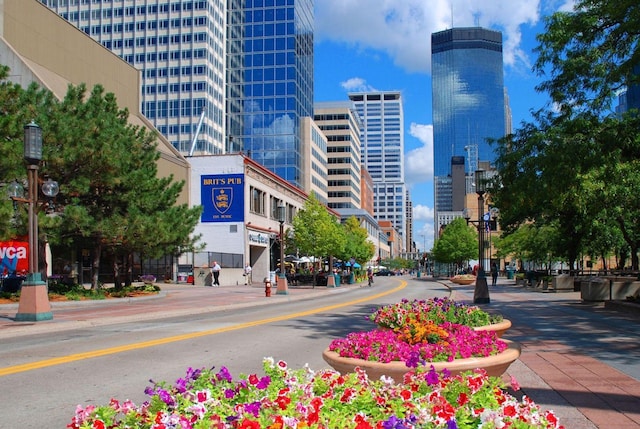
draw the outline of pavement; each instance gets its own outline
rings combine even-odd
[[[517,397],[527,396],[546,410],[553,410],[567,429],[615,428],[620,429],[640,428],[640,309],[612,309],[602,303],[581,302],[579,291],[544,293],[539,289],[525,287],[500,277],[497,286],[490,286],[491,303],[479,305],[488,311],[500,313],[513,324],[504,337],[522,344],[522,355],[511,365],[503,378],[509,384],[513,375],[520,385],[520,391],[508,390]],[[331,292],[333,288],[304,286],[290,287],[287,295],[279,295],[274,288],[270,297],[265,297],[264,285],[242,286],[223,286],[214,288],[178,284],[163,284],[161,293],[157,296],[114,300],[71,302],[51,302],[54,320],[35,322],[17,322],[12,319],[17,311],[18,304],[0,304],[0,339],[96,326],[188,315],[248,306],[267,305],[287,300],[308,299]],[[445,280],[437,281],[449,287],[453,299],[469,303],[473,301],[473,286],[460,286]],[[413,280],[430,282],[435,279],[421,277]],[[357,288],[357,285],[341,285],[339,289]]]

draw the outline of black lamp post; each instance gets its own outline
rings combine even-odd
[[[284,224],[286,217],[286,208],[284,204],[280,202],[277,207],[277,211],[276,215],[280,225],[280,270],[277,281],[277,285],[276,294],[289,294],[288,285],[286,275],[286,269],[284,255]]]
[[[27,278],[22,285],[18,310],[15,321],[40,321],[54,319],[48,297],[47,285],[42,279],[39,269],[38,250],[38,221],[36,207],[38,200],[38,172],[39,164],[42,158],[42,132],[40,127],[33,121],[24,127],[24,157],[28,164],[28,196],[26,200],[14,195],[11,200],[28,203],[29,266]],[[59,188],[57,182],[47,179],[42,188],[43,192],[47,197],[52,198],[58,194]],[[13,188],[12,192],[17,191]]]
[[[472,221],[465,211],[464,216],[468,224],[471,223],[476,224],[478,233],[478,270],[476,278],[474,293],[474,303],[479,304],[490,303],[490,298],[486,276],[485,263],[485,235],[484,202],[484,195],[486,191],[486,170],[477,170],[475,173],[475,187],[478,198],[478,221]]]

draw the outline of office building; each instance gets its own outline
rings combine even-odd
[[[80,0],[40,0],[46,5],[92,38],[139,70],[142,76],[141,99],[141,111],[170,142],[183,154],[217,154],[225,152],[225,72],[226,50],[225,44],[226,14],[223,2],[202,0],[173,2],[168,0],[107,1],[101,2]]]
[[[243,58],[230,64],[229,76],[238,76],[229,82],[229,106],[237,106],[228,112],[230,127],[228,132],[233,141],[239,141],[244,152],[256,161],[294,185],[303,188],[304,175],[311,174],[303,169],[303,157],[310,142],[304,141],[301,135],[301,120],[305,117],[313,118],[313,0],[228,2],[230,19],[229,34],[234,38],[228,43],[239,47],[238,38],[242,41],[242,52],[231,52]]]
[[[477,27],[455,28],[432,34],[432,94],[434,145],[434,177],[436,200],[436,218],[439,211],[454,211],[451,161],[453,157],[466,156],[466,174],[473,174],[479,162],[486,161],[493,163],[495,155],[487,139],[497,139],[507,135],[511,122],[503,76],[502,36],[500,32]]]
[[[388,220],[401,235],[403,241],[406,236],[406,203],[407,190],[404,181],[404,119],[401,92],[396,91],[383,91],[377,92],[350,93],[349,98],[354,104],[362,122],[361,137],[361,149],[362,163],[369,173],[374,183],[374,217],[379,221]]]
[[[345,102],[328,102],[316,103],[314,107],[315,112],[314,121],[327,138],[328,186],[328,206],[335,209],[345,209],[362,208],[361,166],[360,119],[352,102]]]

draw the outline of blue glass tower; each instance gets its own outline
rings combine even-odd
[[[451,159],[455,156],[464,156],[468,159],[470,152],[476,158],[467,163],[467,174],[472,173],[473,166],[480,161],[494,162],[495,156],[486,138],[502,138],[506,133],[506,102],[503,73],[502,37],[500,32],[476,27],[471,28],[456,28],[434,33],[431,38],[432,60],[432,75],[434,151],[434,176],[447,176],[451,174]]]
[[[229,2],[230,16],[237,17],[240,12],[242,19],[230,19],[228,32],[230,39],[227,46],[233,45],[237,37],[243,44],[235,43],[236,52],[230,52],[228,103],[230,107],[227,133],[232,141],[240,141],[243,149],[250,157],[289,182],[300,187],[303,168],[300,129],[301,117],[313,117],[313,0],[247,0]]]

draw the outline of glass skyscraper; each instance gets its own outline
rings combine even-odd
[[[229,136],[233,141],[239,140],[244,151],[250,157],[292,184],[301,187],[303,170],[300,127],[301,117],[313,117],[313,0],[247,0],[230,2],[229,45],[241,46],[241,51],[230,52],[230,58],[237,57],[230,65],[229,76],[237,76],[229,82],[228,105],[234,107],[228,112]]]
[[[480,164],[492,165],[496,158],[492,147],[486,140],[490,138],[495,139],[503,137],[509,132],[510,114],[503,76],[502,36],[500,32],[477,27],[467,28],[455,28],[435,33],[431,36],[432,64],[432,102],[434,145],[435,232],[437,238],[440,226],[449,219],[451,210],[455,210],[452,171],[452,159],[465,159],[464,166],[467,177],[471,177]]]
[[[471,28],[455,28],[432,34],[432,98],[434,145],[434,176],[446,176],[451,174],[451,160],[452,156],[478,157],[467,161],[467,172],[481,161],[493,162],[495,155],[486,138],[500,138],[506,135],[505,96],[503,73],[502,37],[500,32],[476,27]]]

